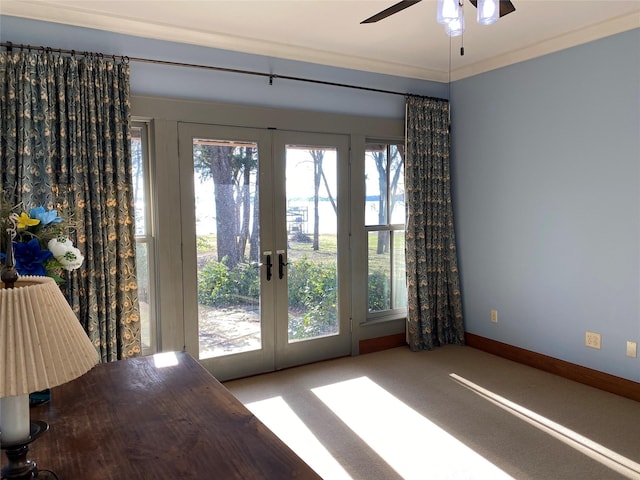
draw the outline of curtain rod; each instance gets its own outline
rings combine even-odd
[[[303,82],[337,87],[354,89],[378,93],[407,96],[437,100],[448,100],[440,98],[375,88],[308,78],[239,69],[189,63],[117,55],[79,51],[48,47],[18,44],[14,44],[11,42],[0,42],[0,47],[4,47],[9,53],[15,48],[22,50],[32,50],[45,52],[54,52],[63,54],[74,55],[96,56],[117,59],[127,62],[149,63],[177,67],[195,68],[222,72],[257,76],[264,77],[269,79],[269,85],[272,85],[274,79],[279,79]]]

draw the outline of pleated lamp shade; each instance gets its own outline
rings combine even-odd
[[[0,398],[27,394],[60,385],[81,376],[98,363],[98,354],[55,281],[50,277],[21,276],[12,288],[7,288],[0,282]]]

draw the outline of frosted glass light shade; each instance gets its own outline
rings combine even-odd
[[[465,24],[462,9],[460,9],[459,16],[454,20],[446,24],[445,25],[445,31],[448,36],[452,37],[461,36],[465,29]]]
[[[477,22],[482,25],[489,25],[495,23],[499,18],[499,0],[478,0],[477,5]]]
[[[55,281],[50,277],[23,276],[15,283],[14,288],[5,288],[4,284],[0,283],[0,366],[0,398],[27,394],[60,385],[81,376],[98,363],[98,354]]]
[[[450,22],[455,21],[459,17],[461,9],[459,5],[458,0],[438,0],[437,11],[437,19],[438,23],[446,25]]]

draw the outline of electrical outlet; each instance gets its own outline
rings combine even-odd
[[[585,345],[591,348],[598,349],[602,348],[601,347],[601,335],[598,333],[591,332],[587,331],[585,337]]]
[[[637,343],[633,341],[627,341],[626,346],[626,355],[629,357],[636,358],[637,356]]]
[[[498,315],[497,310],[491,310],[491,322],[493,323],[497,323],[498,321]]]

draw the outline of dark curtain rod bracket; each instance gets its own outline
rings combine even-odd
[[[53,52],[75,56],[75,55],[104,57],[117,59],[127,63],[131,62],[146,63],[185,68],[194,68],[218,71],[222,72],[265,77],[269,79],[269,85],[273,85],[274,79],[279,79],[309,83],[337,87],[354,89],[371,92],[431,99],[434,100],[448,100],[440,98],[395,91],[342,83],[299,77],[254,71],[213,66],[153,59],[89,52],[78,52],[71,50],[39,46],[16,44],[8,42],[0,42],[0,46],[11,52],[15,49],[32,51]]]

